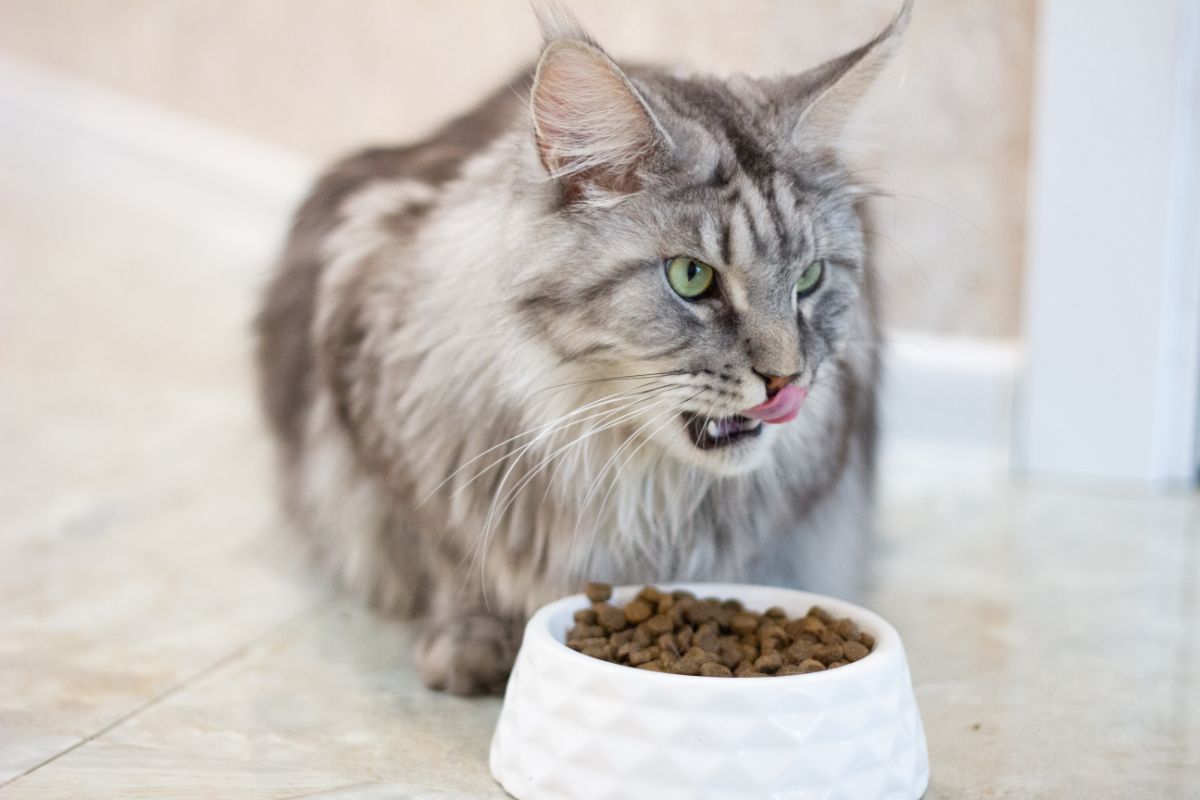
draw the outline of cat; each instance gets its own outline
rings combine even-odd
[[[300,208],[257,320],[260,393],[279,451],[284,507],[316,559],[340,584],[390,615],[428,617],[414,654],[426,685],[461,695],[502,691],[529,612],[591,579],[624,583],[711,580],[780,584],[852,596],[861,585],[871,526],[878,340],[877,306],[860,184],[838,148],[846,118],[894,49],[911,13],[908,0],[893,21],[869,43],[802,74],[766,79],[705,77],[641,66],[622,68],[560,7],[538,9],[545,42],[536,66],[418,144],[365,150],[329,168]]]

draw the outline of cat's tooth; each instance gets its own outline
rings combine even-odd
[[[706,432],[709,437],[714,439],[719,438],[720,427],[717,421],[713,420],[708,422],[706,428]]]

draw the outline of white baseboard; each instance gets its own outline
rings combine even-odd
[[[167,221],[213,237],[239,253],[233,264],[262,262],[264,270],[271,251],[277,246],[287,219],[320,165],[197,120],[157,108],[117,92],[67,79],[0,54],[0,146],[22,146],[38,156],[36,169],[58,172],[52,176],[79,186],[103,184],[123,202]],[[957,464],[992,469],[1008,467],[1014,382],[1020,363],[1018,342],[954,338],[909,331],[889,331],[883,355],[884,379],[881,396],[881,417],[885,454],[945,453]]]

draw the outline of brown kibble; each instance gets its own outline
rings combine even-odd
[[[758,635],[760,646],[765,648],[769,642],[773,648],[781,645],[788,640],[787,635],[783,628],[777,625],[769,625],[759,630]]]
[[[826,624],[831,624],[834,620],[832,615],[822,607],[814,605],[807,611],[807,616],[814,618]]]
[[[848,662],[854,662],[859,660],[869,654],[869,649],[864,645],[856,641],[849,641],[842,645],[844,657]]]
[[[726,666],[720,663],[713,662],[709,662],[701,665],[699,669],[699,674],[708,677],[733,677],[732,671]]]
[[[656,646],[652,646],[645,649],[635,652],[629,654],[629,664],[636,666],[651,661],[659,659],[662,651]]]
[[[782,659],[778,653],[768,653],[761,656],[754,661],[753,666],[755,670],[768,673],[773,673],[779,669],[782,665]]]
[[[645,621],[651,617],[653,613],[653,609],[649,603],[642,599],[637,599],[627,604],[624,608],[624,616],[629,623],[636,625]]]
[[[820,634],[819,640],[822,644],[829,645],[841,645],[846,640],[835,631],[827,629]]]
[[[694,625],[709,621],[713,618],[713,609],[711,605],[706,602],[696,602],[688,605],[683,612],[684,618],[690,623]]]
[[[608,638],[602,637],[592,637],[567,640],[568,646],[581,651],[587,648],[600,647],[606,647],[608,643]]]
[[[671,621],[667,616],[660,614],[651,616],[641,625],[647,632],[656,637],[664,633],[670,632],[675,628]]]
[[[611,584],[598,582],[588,582],[585,586],[585,593],[589,601],[596,603],[604,602],[610,599],[612,595],[612,588]]]
[[[586,655],[630,667],[677,674],[729,677],[755,677],[786,676],[837,668],[862,659],[871,652],[876,641],[849,618],[836,618],[819,606],[812,607],[806,616],[793,619],[779,606],[772,606],[762,613],[747,608],[738,599],[698,598],[684,590],[668,591],[644,585],[633,599],[621,606],[611,604],[612,586],[593,582],[585,585],[593,607],[575,611],[565,644]]]
[[[847,618],[841,618],[833,625],[833,630],[846,640],[856,640],[860,634],[857,625],[851,620]]]
[[[844,653],[841,645],[821,645],[814,646],[812,658],[827,665],[834,661],[843,660]]]
[[[719,641],[719,636],[715,627],[705,623],[696,633],[692,641],[693,646],[696,646],[710,652],[715,652]]]
[[[684,625],[676,629],[675,637],[677,646],[679,650],[684,652],[692,646],[694,632],[690,625]]]
[[[624,611],[607,603],[597,603],[594,607],[597,613],[599,624],[609,631],[622,631],[628,624]]]
[[[731,669],[735,668],[744,658],[743,648],[736,641],[728,640],[723,640],[718,643],[717,648],[715,652],[717,656],[724,665]]]
[[[656,588],[646,584],[638,593],[637,598],[644,601],[649,604],[656,604],[661,595],[660,591]]]

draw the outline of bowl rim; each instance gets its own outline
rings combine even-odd
[[[556,656],[565,657],[574,667],[607,671],[613,677],[623,676],[625,680],[674,681],[700,681],[703,686],[726,691],[776,691],[796,686],[798,681],[809,687],[823,681],[855,680],[873,669],[886,668],[897,659],[903,665],[907,664],[899,634],[893,626],[878,614],[866,608],[839,598],[791,588],[765,585],[716,582],[663,581],[649,584],[666,591],[683,590],[693,592],[698,597],[715,596],[744,600],[740,593],[778,595],[782,601],[766,604],[788,607],[822,605],[838,616],[848,617],[875,637],[875,646],[866,657],[835,669],[789,676],[769,676],[763,679],[726,679],[659,672],[617,664],[582,654],[568,647],[550,631],[552,624],[563,616],[591,605],[583,593],[566,596],[541,607],[530,618],[525,629],[524,644],[553,651]],[[627,584],[613,587],[613,599],[619,603],[628,602],[646,584]]]

